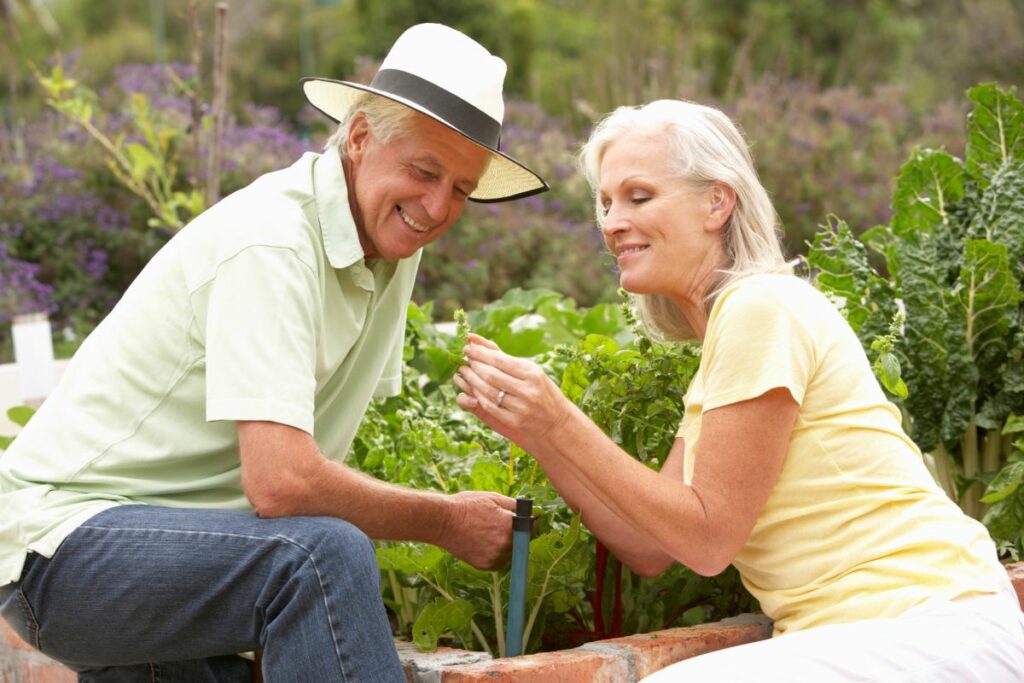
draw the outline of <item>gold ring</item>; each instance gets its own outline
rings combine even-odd
[[[500,408],[503,401],[507,394],[504,390],[499,390],[496,401],[496,406]]]

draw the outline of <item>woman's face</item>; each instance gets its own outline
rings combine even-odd
[[[716,196],[724,191],[718,184],[707,190],[697,190],[673,172],[664,134],[636,133],[618,139],[605,152],[599,167],[599,198],[605,213],[602,231],[607,246],[616,258],[620,273],[620,285],[628,291],[637,294],[663,294],[673,298],[694,294],[707,273],[718,267],[722,260],[720,229],[728,215],[720,217],[721,212],[716,206]]]

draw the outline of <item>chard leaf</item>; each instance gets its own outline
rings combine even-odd
[[[988,394],[997,393],[999,380],[998,371],[1005,361],[1009,348],[1011,323],[1016,315],[1021,295],[1010,269],[1006,246],[983,240],[969,240],[965,246],[965,256],[959,279],[960,286],[959,297],[964,310],[966,340],[982,385],[981,391]]]
[[[470,623],[475,611],[471,603],[463,599],[449,600],[442,598],[437,598],[426,606],[416,619],[413,625],[413,640],[421,651],[431,651],[436,650],[440,638],[446,633],[450,633],[460,638],[464,643],[468,643],[471,639]]]
[[[874,336],[883,332],[895,308],[894,296],[889,282],[877,274],[869,262],[866,247],[858,240],[845,222],[830,216],[828,223],[816,234],[807,256],[807,264],[814,274],[813,281],[818,289],[829,294],[833,299],[842,301],[844,316],[866,347]]]
[[[1015,96],[1015,88],[1004,91],[994,84],[984,84],[968,89],[967,96],[975,104],[974,108],[968,115],[968,139],[966,153],[967,170],[982,188],[986,187],[999,168],[1014,161],[1024,161],[1024,105]]]
[[[437,572],[438,568],[449,556],[442,550],[436,546],[425,544],[401,543],[377,548],[376,553],[379,566],[383,571],[394,570],[410,575],[420,574],[432,578]]]
[[[993,374],[995,379],[1001,382],[996,393],[985,396],[976,421],[979,427],[987,429],[998,429],[1011,414],[1024,414],[1024,330],[1018,321],[1018,327],[1011,341],[1009,351],[998,369]]]
[[[1015,462],[1002,469],[991,482],[985,494],[981,499],[982,503],[992,504],[1003,500],[1017,491],[1024,478],[1024,462]]]
[[[944,151],[915,149],[909,161],[902,166],[893,197],[892,207],[894,212],[892,226],[893,234],[899,238],[923,231],[936,236],[951,235],[955,232],[951,208],[964,197],[964,169],[962,163]]]
[[[1024,416],[1016,415],[1012,415],[1007,418],[1001,434],[1005,435],[1024,432]]]
[[[893,199],[894,217],[885,250],[888,265],[901,295],[906,313],[905,335],[896,343],[903,377],[909,392],[906,404],[913,420],[913,437],[922,450],[930,451],[940,443],[955,445],[973,414],[977,377],[967,342],[965,311],[951,287],[960,273],[962,257],[957,235],[961,232],[953,205],[964,197],[964,172],[961,164],[945,152],[915,150],[910,160],[902,167]]]
[[[991,182],[982,194],[970,225],[970,236],[975,239],[982,239],[1004,245],[1007,249],[1009,262],[1018,281],[1024,282],[1024,160],[1003,165],[991,178]]]

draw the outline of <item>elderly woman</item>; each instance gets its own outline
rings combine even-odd
[[[683,661],[651,676],[648,681],[980,681],[1024,681],[1024,621],[985,527],[961,513],[933,482],[916,447],[902,429],[900,411],[886,400],[857,338],[833,304],[788,269],[777,240],[775,211],[755,172],[745,140],[730,120],[716,109],[686,102],[666,100],[616,111],[598,124],[582,153],[583,166],[595,193],[599,227],[619,267],[621,286],[633,294],[647,327],[666,338],[700,340],[702,363],[689,388],[678,438],[659,473],[629,457],[568,401],[535,364],[505,354],[489,341],[474,335],[465,351],[469,362],[456,378],[460,405],[534,455],[561,494],[602,542],[637,573],[650,577],[678,561],[703,575],[714,575],[732,563],[775,626],[775,638]]]

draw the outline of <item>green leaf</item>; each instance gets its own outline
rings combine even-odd
[[[1015,462],[1002,469],[990,483],[985,494],[981,499],[982,503],[991,504],[1003,500],[1017,491],[1024,478],[1024,462]]]
[[[6,451],[13,442],[15,437],[0,436],[0,450]]]
[[[977,372],[968,346],[965,310],[954,289],[963,259],[960,243],[963,230],[951,204],[963,198],[963,166],[944,152],[915,150],[911,159],[901,170],[893,200],[895,213],[885,254],[906,311],[905,333],[897,345],[903,378],[908,389],[907,406],[913,420],[913,436],[921,450],[930,451],[939,443],[952,444],[958,442],[972,415],[977,394]]]
[[[1007,434],[1020,433],[1024,432],[1024,416],[1020,415],[1012,415],[1008,417],[1001,433],[1005,435]]]
[[[965,246],[965,256],[959,279],[961,287],[959,294],[960,303],[963,307],[966,326],[967,343],[980,377],[989,384],[999,379],[994,375],[1006,358],[1009,347],[1011,324],[1017,316],[1017,306],[1022,297],[1010,269],[1006,246],[983,240],[969,240]]]
[[[1018,281],[1024,283],[1024,161],[1017,161],[1003,165],[995,174],[981,196],[971,220],[969,233],[972,238],[997,243],[1006,246],[1008,260]]]
[[[474,606],[470,602],[461,599],[449,600],[442,598],[437,598],[427,605],[420,613],[413,625],[413,639],[418,648],[422,651],[431,651],[436,650],[440,638],[447,633],[458,636],[464,642],[468,642],[470,638],[470,623],[475,612]]]
[[[915,149],[909,161],[902,166],[893,195],[893,214],[892,229],[896,237],[908,237],[910,233],[925,232],[933,235],[940,232],[950,233],[953,227],[951,209],[964,195],[964,169],[962,163],[944,151]]]
[[[901,377],[901,369],[898,358],[893,353],[882,353],[877,358],[874,366],[876,374],[883,385],[889,392],[901,398],[906,398],[908,393],[907,388]]]
[[[427,544],[402,543],[377,548],[376,552],[378,563],[382,570],[395,570],[409,575],[420,574],[428,576],[434,576],[439,566],[450,556],[438,547]]]
[[[36,410],[28,406],[21,405],[9,408],[6,413],[9,420],[15,424],[23,427],[27,425],[29,421],[36,412]]]
[[[987,186],[991,177],[1003,166],[1014,161],[1024,161],[1024,106],[1015,95],[1015,88],[1004,91],[994,84],[983,84],[967,90],[968,98],[976,105],[968,115],[968,139],[966,153],[966,166],[971,175],[983,188]]]
[[[891,284],[875,272],[869,262],[866,247],[856,239],[846,223],[830,216],[828,224],[817,232],[807,254],[807,263],[814,273],[814,284],[820,290],[828,294],[836,303],[841,304],[844,316],[864,343],[881,332],[885,321],[892,317],[895,304]]]
[[[131,143],[126,146],[126,150],[131,164],[130,174],[132,178],[143,182],[148,176],[150,172],[158,167],[158,162],[154,154],[147,148],[141,144]]]

